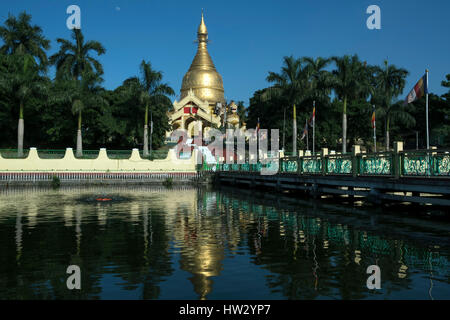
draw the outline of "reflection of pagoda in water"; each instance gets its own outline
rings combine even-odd
[[[198,194],[191,198],[196,204],[197,210],[185,211],[183,215],[181,210],[173,222],[174,230],[174,236],[177,242],[182,244],[180,263],[180,268],[192,274],[189,279],[193,285],[195,291],[198,295],[199,299],[206,299],[208,294],[213,290],[213,281],[211,277],[219,276],[223,268],[222,263],[225,256],[224,252],[225,248],[223,239],[217,238],[216,235],[223,233],[221,231],[224,227],[221,220],[217,219],[215,208],[210,207],[206,210],[206,206],[202,206],[202,201],[197,199]]]
[[[200,241],[195,243],[190,243],[193,249],[181,254],[180,264],[180,268],[193,274],[189,279],[193,285],[195,291],[198,295],[200,300],[204,300],[213,288],[213,281],[211,278],[219,275],[223,268],[222,263],[224,256],[224,248],[221,246],[217,246],[213,244],[201,243]]]

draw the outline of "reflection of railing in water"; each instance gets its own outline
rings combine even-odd
[[[429,246],[418,247],[413,246],[407,241],[400,241],[393,239],[385,239],[371,232],[349,228],[345,225],[329,223],[326,219],[321,219],[293,213],[283,213],[278,209],[274,207],[263,207],[255,203],[251,203],[247,201],[239,201],[235,207],[236,203],[232,197],[228,197],[225,193],[219,200],[225,206],[231,206],[238,212],[248,212],[254,221],[263,219],[268,223],[269,229],[274,227],[278,228],[281,221],[284,228],[283,232],[286,238],[298,242],[301,234],[307,236],[302,240],[312,245],[312,239],[319,239],[323,242],[329,242],[329,246],[344,246],[349,249],[360,250],[363,258],[367,254],[387,257],[393,254],[400,255],[396,259],[409,268],[422,268],[430,264],[430,249],[435,255],[432,261],[434,274],[446,275],[449,265],[448,259],[444,256],[439,255],[440,247],[433,246],[431,250]],[[277,221],[277,225],[271,225],[269,221]],[[294,236],[294,229],[298,235]]]

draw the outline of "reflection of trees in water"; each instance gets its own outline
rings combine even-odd
[[[194,290],[200,299],[205,299],[215,290],[213,278],[221,275],[225,258],[248,248],[252,264],[269,271],[265,285],[273,292],[278,292],[288,299],[313,299],[319,297],[355,299],[370,297],[377,294],[366,289],[367,265],[377,264],[381,267],[383,292],[387,294],[408,287],[412,281],[409,276],[411,269],[417,269],[448,282],[448,258],[440,247],[423,247],[411,241],[391,239],[381,234],[366,231],[363,225],[355,223],[333,223],[326,217],[315,215],[321,209],[313,208],[284,209],[281,205],[275,207],[263,202],[256,196],[231,196],[226,193],[210,192],[202,189],[142,190],[137,188],[127,192],[125,188],[118,191],[129,194],[132,201],[112,204],[86,203],[74,203],[73,199],[84,193],[83,189],[70,192],[66,190],[29,193],[10,192],[6,201],[0,201],[0,242],[3,246],[0,258],[0,298],[23,299],[49,299],[100,298],[105,292],[104,274],[122,289],[139,292],[141,298],[154,299],[160,296],[161,282],[172,274],[175,267],[172,260],[173,249],[180,251],[180,268],[187,271]],[[82,291],[71,291],[66,288],[66,267],[71,264],[80,265],[82,274]],[[430,288],[425,288],[427,296],[433,297],[433,282],[430,277]]]
[[[0,297],[11,299],[46,299],[101,298],[103,274],[108,273],[121,279],[120,286],[125,289],[142,289],[142,298],[153,299],[159,296],[159,284],[163,277],[173,273],[169,253],[169,238],[166,232],[167,228],[162,208],[153,204],[150,211],[148,203],[140,202],[130,207],[127,203],[119,204],[120,209],[114,205],[68,203],[70,204],[48,203],[48,198],[39,197],[28,197],[29,204],[17,209],[15,217],[2,218],[0,225],[0,243],[6,244],[4,254],[0,255],[0,274],[9,276],[4,280],[0,280]],[[80,265],[82,280],[82,290],[68,290],[66,286],[67,275],[66,268],[72,264]],[[0,216],[7,214],[0,206]],[[10,262],[18,259],[15,266]],[[15,241],[15,245],[10,245],[11,239]],[[31,214],[27,213],[27,208],[31,208]],[[52,206],[58,210],[52,213]],[[26,218],[21,216],[24,209]],[[133,223],[124,222],[125,219]]]
[[[366,288],[367,277],[366,270],[369,265],[378,264],[382,271],[382,287],[386,295],[398,289],[408,289],[412,281],[408,276],[408,268],[416,268],[427,271],[424,267],[428,260],[428,249],[403,240],[395,240],[373,234],[352,226],[330,223],[325,219],[303,215],[292,211],[287,211],[257,204],[256,197],[248,201],[241,201],[235,210],[246,212],[245,216],[251,219],[245,231],[248,235],[248,245],[254,257],[252,262],[271,272],[267,279],[267,285],[274,292],[280,292],[288,299],[313,299],[319,296],[326,297],[338,297],[346,299],[358,299],[370,297],[377,293]],[[434,271],[439,268],[439,274],[445,277],[447,273],[448,260],[435,251],[435,255],[442,257],[439,264],[434,260]],[[222,203],[226,206],[236,206],[236,199],[222,195]],[[306,208],[299,208],[300,212],[311,214]]]

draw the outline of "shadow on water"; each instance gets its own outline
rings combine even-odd
[[[303,199],[272,194],[226,188],[214,190],[175,186],[171,189],[153,186],[110,187],[63,187],[58,190],[39,188],[12,188],[0,191],[0,299],[450,299],[450,291],[448,264],[450,227],[448,222],[417,218],[369,207]],[[82,289],[71,291],[66,288],[66,268],[73,263],[81,267]],[[382,275],[382,289],[374,291],[366,288],[367,266],[379,264]]]

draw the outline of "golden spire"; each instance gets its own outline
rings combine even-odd
[[[198,36],[198,42],[203,41],[205,40],[201,39],[201,36],[206,35],[206,43],[207,41],[207,36],[208,34],[206,26],[204,21],[203,8],[202,11],[201,22],[198,28],[197,34]]]
[[[191,88],[195,95],[203,101],[207,100],[210,104],[214,104],[217,102],[225,102],[224,95],[223,83],[221,75],[217,71],[207,49],[208,37],[208,33],[204,19],[203,10],[202,12],[201,21],[197,31],[197,39],[198,45],[197,52],[189,69],[183,79],[181,91],[181,99],[183,99],[188,93]]]

